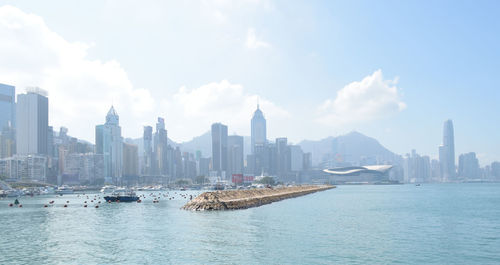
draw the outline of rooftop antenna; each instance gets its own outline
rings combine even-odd
[[[257,96],[257,109],[259,109],[259,96]]]

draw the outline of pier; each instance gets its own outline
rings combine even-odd
[[[182,209],[195,211],[214,210],[230,210],[245,209],[255,207],[286,199],[305,195],[316,192],[335,188],[335,186],[329,185],[305,185],[303,186],[299,186],[275,188],[266,188],[246,190],[232,190],[224,191],[204,192],[183,206]]]

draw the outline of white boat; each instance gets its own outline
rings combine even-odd
[[[71,187],[64,185],[62,186],[61,186],[57,189],[55,193],[58,194],[73,194],[74,192],[74,191]]]
[[[23,194],[20,190],[12,189],[11,190],[7,190],[5,191],[6,195],[6,197],[19,197],[23,195]]]
[[[116,190],[116,186],[110,185],[106,185],[105,187],[104,185],[100,191],[102,193],[112,193]]]

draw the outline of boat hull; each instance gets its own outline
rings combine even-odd
[[[139,200],[139,197],[137,196],[105,196],[104,199],[109,202],[109,201],[114,202],[118,201],[121,202],[135,202]]]

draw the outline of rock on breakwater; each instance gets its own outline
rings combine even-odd
[[[327,185],[307,185],[299,186],[276,188],[268,188],[245,190],[232,190],[224,191],[204,192],[183,206],[182,209],[195,211],[212,210],[231,210],[251,208],[290,198],[292,198],[324,190],[335,188],[335,186]]]

